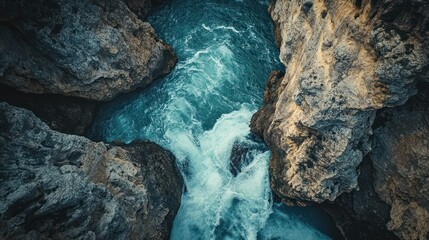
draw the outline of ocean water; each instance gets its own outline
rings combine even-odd
[[[249,123],[252,115],[261,105],[265,84],[271,70],[283,68],[278,59],[279,52],[274,43],[272,23],[267,12],[268,2],[255,0],[173,0],[157,9],[149,20],[160,37],[173,46],[180,60],[172,73],[148,88],[117,98],[102,109],[91,130],[92,138],[107,141],[119,140],[130,142],[135,139],[148,139],[161,145],[174,153],[186,185],[178,215],[175,220],[171,238],[176,239],[328,239],[337,237],[329,218],[316,209],[287,208],[273,203],[269,184],[268,165],[270,153],[265,145],[250,135]]]

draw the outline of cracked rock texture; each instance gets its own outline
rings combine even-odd
[[[32,93],[51,93],[102,101],[111,99],[121,93],[128,92],[140,87],[148,86],[155,79],[168,73],[176,63],[176,58],[171,47],[158,39],[150,24],[141,20],[133,11],[141,17],[146,17],[150,10],[149,1],[144,1],[140,4],[131,0],[118,1],[82,0],[75,1],[57,0],[39,0],[33,1],[19,0],[17,1],[1,1],[0,6],[0,72],[0,82],[12,86],[21,91]],[[132,12],[127,6],[131,6]]]
[[[390,214],[390,219],[386,227],[402,239],[429,239],[429,141],[429,92],[427,89],[424,97],[419,96],[412,99],[404,105],[391,109],[384,109],[378,113],[378,117],[383,120],[380,125],[375,128],[371,156],[374,167],[374,182],[375,190],[381,199],[391,207]]]
[[[11,106],[5,103],[0,103],[0,195],[0,238],[5,239],[167,239],[176,213],[179,207],[183,184],[180,174],[176,170],[173,154],[150,142],[137,141],[127,144],[118,143],[115,145],[93,142],[83,137],[64,134],[54,131],[29,111]]]
[[[252,120],[251,129],[266,141],[271,150],[270,172],[272,189],[285,203],[294,204],[323,203],[336,201],[337,214],[332,214],[348,239],[366,239],[375,237],[376,226],[384,226],[379,236],[392,239],[392,232],[402,239],[428,239],[428,226],[427,209],[429,196],[421,183],[427,181],[427,155],[428,144],[424,144],[425,131],[416,132],[413,120],[406,120],[395,106],[401,106],[420,91],[425,82],[429,82],[429,1],[425,0],[396,1],[392,0],[321,1],[303,0],[298,1],[278,0],[271,3],[269,11],[274,21],[276,42],[280,48],[280,58],[285,67],[285,75],[274,71],[268,81],[263,104]],[[382,129],[375,128],[372,123],[385,121],[377,112],[386,108],[399,112],[392,115],[391,123]],[[422,128],[425,123],[421,119],[421,111],[416,109],[409,112]],[[395,133],[401,121],[403,136],[407,130],[413,136],[406,139]],[[351,214],[349,225],[339,217],[341,211]],[[367,234],[349,234],[353,225]],[[369,180],[359,180],[360,167],[364,171]],[[372,156],[366,165],[361,162],[369,152]],[[410,141],[400,149],[394,146]],[[413,144],[416,139],[421,140],[421,144]],[[359,183],[373,185],[359,187]]]

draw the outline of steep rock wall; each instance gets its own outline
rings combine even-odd
[[[270,167],[272,189],[287,204],[306,204],[310,202],[345,201],[343,206],[347,206],[358,197],[363,204],[349,211],[353,214],[361,211],[361,216],[354,219],[358,221],[367,218],[371,210],[366,208],[372,206],[363,198],[374,199],[374,206],[380,206],[380,211],[386,212],[393,206],[388,217],[383,213],[375,214],[381,225],[392,219],[387,227],[400,237],[407,239],[425,239],[427,221],[418,223],[405,214],[419,212],[418,222],[425,220],[425,211],[412,204],[414,200],[426,202],[428,195],[408,193],[405,205],[396,206],[399,188],[391,181],[402,172],[395,167],[404,167],[385,157],[400,154],[393,151],[394,147],[380,147],[371,141],[377,110],[401,105],[418,92],[420,84],[428,82],[429,34],[429,1],[314,1],[310,0],[298,1],[278,0],[271,3],[270,12],[275,25],[275,35],[281,51],[280,58],[286,67],[284,76],[276,72],[268,81],[263,105],[254,116],[251,123],[253,131],[263,137],[272,151]],[[384,156],[380,159],[372,157],[369,176],[375,175],[366,194],[355,194],[354,190],[358,190],[359,168],[364,157],[374,148],[375,156]],[[406,177],[398,181],[405,186],[417,189],[416,181]],[[427,171],[423,150],[416,165]],[[340,195],[350,192],[350,198],[337,199]],[[382,135],[382,130],[376,130],[374,138]],[[381,143],[394,144],[392,140],[384,139]],[[417,178],[422,181],[426,177],[419,173]],[[395,170],[382,171],[386,165]],[[362,229],[370,229],[371,220]],[[410,229],[420,232],[411,235]],[[394,138],[392,129],[387,132]],[[411,161],[407,156],[403,161]]]
[[[370,155],[374,166],[374,186],[379,197],[391,207],[390,213],[390,217],[387,228],[403,239],[429,239],[429,188],[428,184],[429,176],[429,93],[427,86],[419,90],[424,93],[410,99],[405,105],[394,108],[383,109],[377,115],[382,120],[380,124],[375,126],[374,135],[372,142],[372,150]]]

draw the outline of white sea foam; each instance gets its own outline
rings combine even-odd
[[[234,178],[229,169],[230,156],[233,144],[237,141],[243,141],[249,133],[248,125],[253,112],[244,106],[237,111],[222,115],[215,124],[212,129],[205,132],[198,138],[199,146],[197,151],[194,143],[175,134],[177,140],[169,147],[175,152],[183,152],[183,148],[192,149],[183,159],[188,159],[192,169],[191,178],[187,179],[188,192],[184,195],[181,210],[182,214],[178,216],[175,227],[172,234],[174,239],[182,239],[189,236],[208,238],[214,237],[216,227],[223,221],[232,221],[228,218],[240,216],[240,219],[248,219],[240,223],[234,223],[241,225],[241,232],[235,232],[236,236],[256,236],[258,230],[262,227],[270,212],[270,207],[269,203],[270,193],[267,187],[268,175],[267,166],[268,162],[268,152],[254,152],[254,159],[248,166],[244,167],[242,172]],[[202,229],[196,230],[194,225],[198,225]],[[188,224],[182,225],[184,220]]]

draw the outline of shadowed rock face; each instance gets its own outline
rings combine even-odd
[[[352,240],[375,239],[398,239],[398,237],[388,230],[386,225],[390,217],[390,206],[381,200],[375,190],[373,185],[374,179],[373,175],[374,171],[370,157],[365,157],[359,168],[360,172],[359,179],[358,178],[359,189],[350,193],[344,193],[338,197],[334,202],[326,202],[320,205],[320,206],[332,216],[345,239]]]
[[[32,111],[35,115],[43,121],[52,129],[64,133],[85,136],[96,115],[99,107],[102,103],[95,101],[74,97],[64,96],[57,94],[36,94],[24,93],[6,85],[0,83],[0,101],[3,101],[15,106],[25,108]]]
[[[326,208],[337,209],[336,220],[350,239],[361,239],[378,236],[392,237],[387,228],[403,239],[427,239],[427,210],[421,206],[427,206],[428,195],[419,184],[427,180],[427,163],[423,129],[408,140],[393,133],[397,125],[373,131],[373,123],[378,110],[402,105],[420,90],[422,84],[429,81],[429,10],[429,1],[298,1],[278,0],[271,3],[270,12],[275,24],[275,35],[281,51],[280,58],[286,68],[284,76],[274,73],[268,81],[263,106],[254,116],[251,124],[253,132],[263,137],[272,151],[270,167],[272,189],[288,204],[304,204],[315,202],[335,201],[334,205]],[[390,111],[398,111],[398,123],[402,121],[402,132],[416,133],[412,122],[400,117],[401,110],[394,108]],[[372,156],[364,169],[367,177],[374,176],[373,180],[358,180],[363,158],[373,149]],[[418,148],[406,153],[404,147],[397,149],[393,146],[409,140],[408,145],[416,139],[423,140],[420,145],[413,144]],[[351,233],[353,224],[366,232],[360,236]],[[353,215],[348,224],[340,217],[340,212]],[[390,217],[390,223],[377,235],[375,226],[385,226]],[[416,110],[414,118],[421,122],[421,111]],[[404,172],[412,174],[415,178],[402,177]],[[360,181],[374,186],[358,186]],[[405,170],[412,166],[419,170]],[[378,114],[377,122],[384,121]],[[404,194],[402,188],[409,188]],[[375,141],[370,141],[373,134]],[[408,161],[414,162],[406,166]],[[397,159],[402,159],[401,165]]]
[[[388,229],[392,231],[402,239],[429,239],[429,188],[428,184],[429,176],[429,109],[428,102],[429,98],[427,96],[423,98],[414,98],[402,106],[396,108],[383,110],[377,115],[384,120],[383,124],[377,127],[374,131],[374,137],[372,143],[373,148],[371,155],[374,167],[374,183],[375,189],[381,199],[391,206],[390,215],[390,220],[387,225]]]
[[[28,110],[13,107],[5,103],[0,103],[0,196],[0,235],[2,239],[167,239],[176,213],[179,207],[183,184],[182,180],[174,165],[174,158],[171,153],[150,142],[136,141],[128,145],[119,143],[115,145],[93,142],[83,137],[64,134],[52,130]]]
[[[19,1],[3,1],[0,5],[0,77],[0,82],[14,87],[21,91],[33,93],[52,93],[103,101],[111,99],[117,95],[149,84],[155,79],[168,73],[177,61],[171,47],[159,40],[151,26],[147,23],[142,21],[121,1],[81,0],[77,1],[53,0],[41,0],[31,1],[21,0]],[[138,6],[132,5],[137,14],[147,6],[143,4]],[[141,16],[147,16],[149,10]],[[127,1],[130,6],[132,1]]]
[[[429,127],[428,88],[422,83],[419,88],[419,93],[401,106],[379,110],[373,125],[374,133],[371,140],[372,150],[360,166],[359,190],[343,194],[333,202],[327,202],[320,205],[332,215],[347,239],[393,239],[397,238],[404,239],[427,239],[429,235],[429,221],[428,208],[429,196],[427,184],[429,165],[429,146],[427,142],[429,138]]]
[[[140,19],[145,20],[146,20],[152,11],[154,7],[162,3],[168,2],[170,0],[123,0],[127,5],[130,10],[137,15]]]

